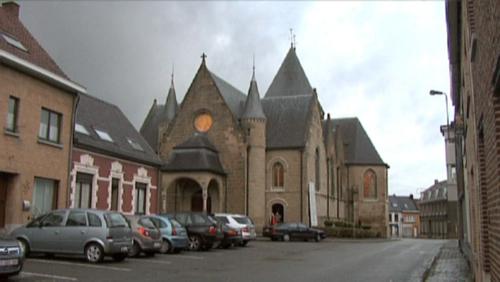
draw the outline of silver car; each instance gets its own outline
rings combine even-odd
[[[90,263],[97,263],[102,261],[106,255],[112,256],[114,260],[121,261],[125,259],[132,246],[132,231],[126,219],[121,213],[109,211],[105,211],[90,209],[61,209],[50,212],[35,219],[26,225],[14,230],[10,235],[19,241],[26,255],[32,252],[36,252],[58,254],[69,254],[84,255]]]
[[[246,246],[249,241],[256,240],[256,235],[255,226],[252,220],[248,217],[244,215],[220,213],[216,213],[214,216],[223,222],[230,227],[235,229],[239,231],[241,235],[242,239],[241,246]]]
[[[4,281],[2,279],[7,276],[16,275],[21,271],[23,264],[24,259],[21,247],[17,241],[5,235],[0,234],[0,281]]]
[[[148,256],[154,256],[156,252],[159,252],[162,244],[162,240],[160,231],[154,224],[147,216],[132,215],[127,217],[132,228],[133,234],[133,245],[129,251],[129,256],[134,257],[139,256],[141,252]]]

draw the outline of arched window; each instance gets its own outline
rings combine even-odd
[[[367,170],[364,175],[364,180],[363,184],[364,188],[364,198],[377,198],[377,194],[376,177],[375,172],[372,170]]]
[[[319,191],[320,189],[320,161],[319,150],[317,147],[315,154],[315,185],[316,191]]]
[[[279,162],[276,162],[273,166],[273,174],[272,172],[273,179],[272,181],[273,185],[271,185],[275,188],[283,188],[284,184],[284,169],[283,165]]]

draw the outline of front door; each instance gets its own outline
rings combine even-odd
[[[5,225],[5,218],[6,202],[7,190],[8,182],[8,178],[6,174],[0,173],[0,229],[4,227]]]

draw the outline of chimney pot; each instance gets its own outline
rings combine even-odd
[[[410,194],[410,199],[413,200],[413,194]]]
[[[13,1],[7,1],[9,2],[5,2],[2,4],[2,8],[9,14],[15,17],[15,18],[19,18],[19,4]]]
[[[437,184],[438,184],[438,180],[436,178],[434,183]]]

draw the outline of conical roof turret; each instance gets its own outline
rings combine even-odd
[[[260,95],[258,89],[257,83],[255,79],[255,67],[254,67],[251,81],[246,101],[244,110],[241,118],[249,118],[266,119],[262,106],[260,99]]]
[[[171,85],[169,90],[164,108],[164,115],[167,119],[169,121],[173,120],[178,110],[178,105],[176,97],[175,86],[174,88],[173,74],[171,80]]]

